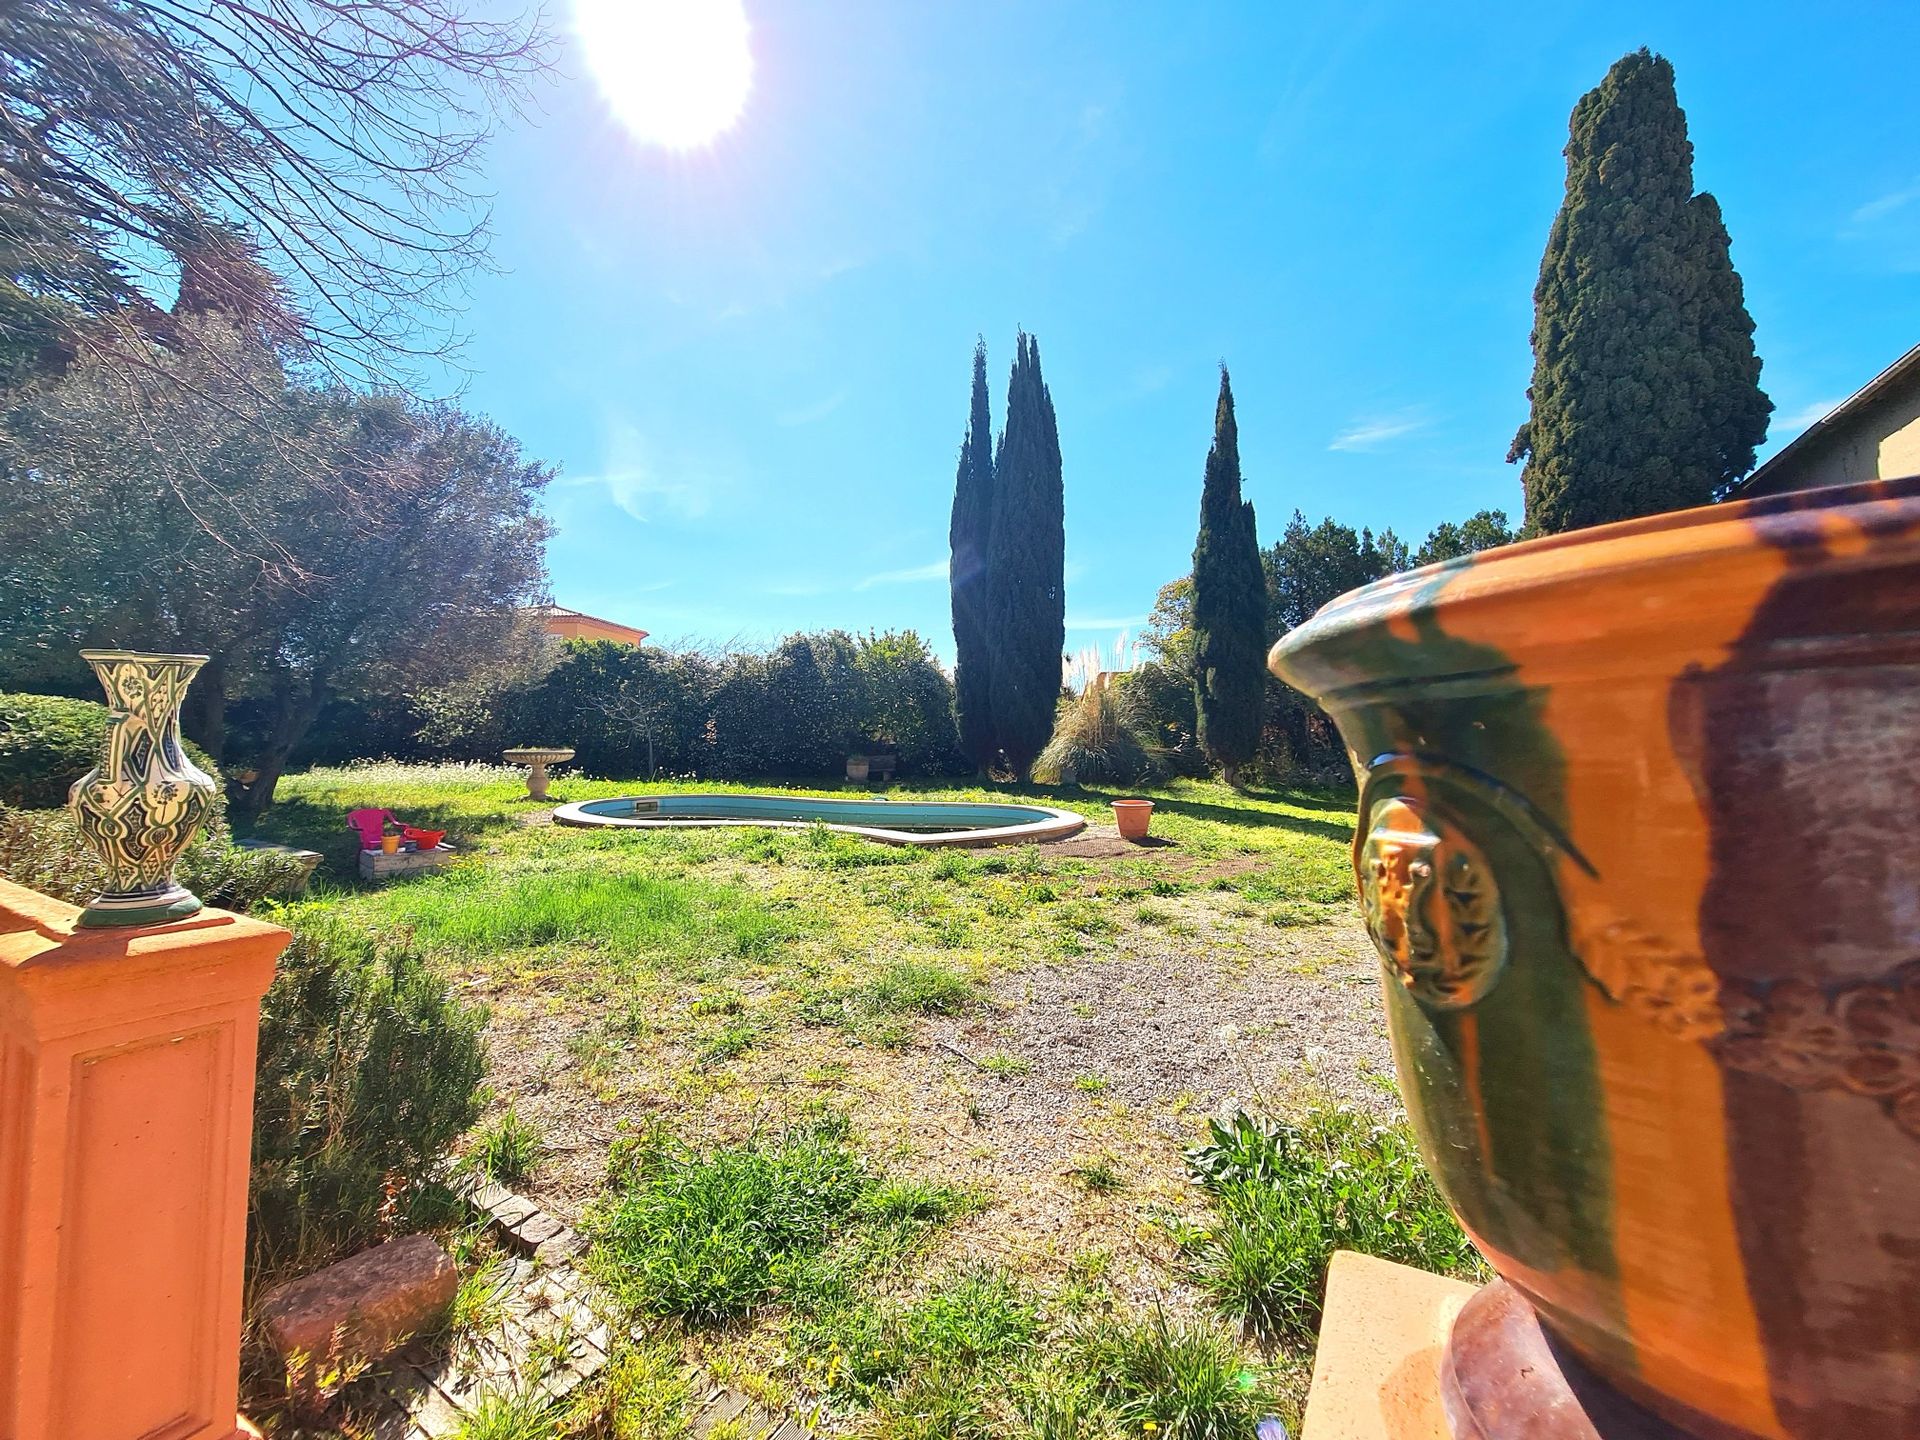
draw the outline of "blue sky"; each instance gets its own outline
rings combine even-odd
[[[1771,449],[1920,338],[1920,96],[1910,82],[1920,7],[1902,4],[1589,5],[921,3],[747,0],[755,76],[741,121],[710,148],[681,154],[638,143],[618,125],[570,37],[536,114],[504,131],[488,159],[501,271],[473,284],[465,398],[563,470],[551,493],[553,590],[561,602],[675,639],[763,643],[804,627],[916,628],[950,655],[945,534],[975,333],[986,336],[998,425],[1017,324],[1036,333],[1059,417],[1065,464],[1070,650],[1137,628],[1159,585],[1187,570],[1220,360],[1233,369],[1247,491],[1269,540],[1295,508],[1418,538],[1437,522],[1494,505],[1519,516],[1518,473],[1502,459],[1525,402],[1532,280],[1561,189],[1567,112],[1619,54],[1645,43],[1673,59],[1696,150],[1696,184],[1722,201],[1776,407]]]

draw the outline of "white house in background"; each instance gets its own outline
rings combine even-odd
[[[1736,487],[1735,498],[1749,498],[1874,479],[1888,479],[1920,474],[1920,346],[1916,346],[1783,448]]]

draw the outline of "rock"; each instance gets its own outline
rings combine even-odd
[[[287,1361],[289,1376],[312,1369],[314,1363],[380,1358],[411,1336],[437,1324],[453,1300],[459,1279],[451,1258],[427,1235],[413,1235],[378,1245],[314,1273],[275,1288],[261,1302],[259,1315],[271,1345]]]

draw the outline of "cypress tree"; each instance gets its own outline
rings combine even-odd
[[[1230,786],[1238,783],[1238,769],[1258,748],[1265,681],[1264,654],[1267,632],[1267,588],[1257,540],[1253,504],[1242,499],[1236,423],[1229,375],[1223,365],[1216,411],[1214,438],[1205,466],[1198,535],[1193,556],[1192,620],[1195,646],[1195,687],[1199,744]]]
[[[1517,434],[1508,459],[1525,460],[1526,525],[1532,533],[1549,533],[1706,503],[1750,467],[1772,405],[1760,390],[1749,317],[1715,202],[1693,193],[1692,149],[1669,62],[1643,49],[1620,59],[1571,112],[1565,199],[1553,225],[1536,287],[1530,417]]]
[[[1761,362],[1753,343],[1755,325],[1745,305],[1743,283],[1731,260],[1730,241],[1718,202],[1711,194],[1703,193],[1692,198],[1693,238],[1702,280],[1698,291],[1699,335],[1710,370],[1710,385],[1703,417],[1710,441],[1705,460],[1714,473],[1716,494],[1722,494],[1754,467],[1756,449],[1765,437],[1773,404],[1759,385]]]
[[[995,734],[1002,754],[1016,775],[1023,779],[1050,736],[1062,684],[1064,636],[1064,504],[1061,456],[1054,408],[1042,375],[1037,341],[1021,330],[1010,378],[1005,423],[994,467],[994,490],[988,549],[986,611],[993,654],[990,693]]]
[[[993,647],[985,613],[987,594],[987,551],[993,503],[993,469],[992,436],[986,368],[987,349],[982,338],[974,349],[970,422],[960,452],[950,526],[950,597],[956,649],[955,706],[961,750],[984,773],[998,752],[991,711]]]

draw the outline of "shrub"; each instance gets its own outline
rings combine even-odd
[[[571,745],[581,771],[599,775],[839,775],[850,751],[888,748],[898,754],[901,773],[960,773],[951,683],[915,631],[854,634],[837,630],[791,635],[770,651],[710,651],[571,641],[539,682],[480,704],[439,694],[410,701],[376,697],[335,700],[322,712],[294,759],[299,763],[334,762],[357,756],[388,755],[403,759],[496,758],[502,745],[531,741]],[[258,735],[265,720],[258,705],[243,699],[230,706],[229,730],[238,745]]]
[[[84,905],[100,892],[107,878],[104,867],[82,840],[71,816],[62,810],[14,810],[0,804],[0,876],[72,904]],[[295,857],[271,851],[241,849],[232,845],[224,820],[216,818],[206,831],[185,849],[176,868],[177,878],[206,903],[244,911],[269,895],[286,891],[299,883],[305,866]]]
[[[1106,685],[1091,685],[1080,696],[1062,704],[1053,736],[1033,765],[1033,776],[1044,783],[1055,783],[1070,769],[1081,782],[1129,784],[1150,778],[1156,767],[1122,700],[1123,690]]]
[[[309,1269],[395,1231],[425,1223],[448,1198],[437,1184],[447,1147],[473,1124],[481,1107],[484,1010],[462,1004],[417,951],[352,931],[336,921],[302,921],[263,1002],[255,1106],[250,1242],[253,1274]]]
[[[1188,1246],[1195,1279],[1223,1311],[1274,1337],[1308,1340],[1317,1328],[1327,1266],[1335,1249],[1351,1249],[1442,1273],[1474,1274],[1479,1267],[1476,1256],[1404,1132],[1345,1107],[1317,1111],[1294,1123],[1245,1118],[1210,1122],[1208,1142],[1188,1152],[1189,1170],[1219,1210],[1216,1228]]]
[[[0,692],[0,804],[26,809],[53,809],[65,804],[70,786],[97,763],[101,757],[109,714],[104,704],[64,697]],[[218,769],[204,752],[188,741],[184,746],[191,761],[212,776]]]

